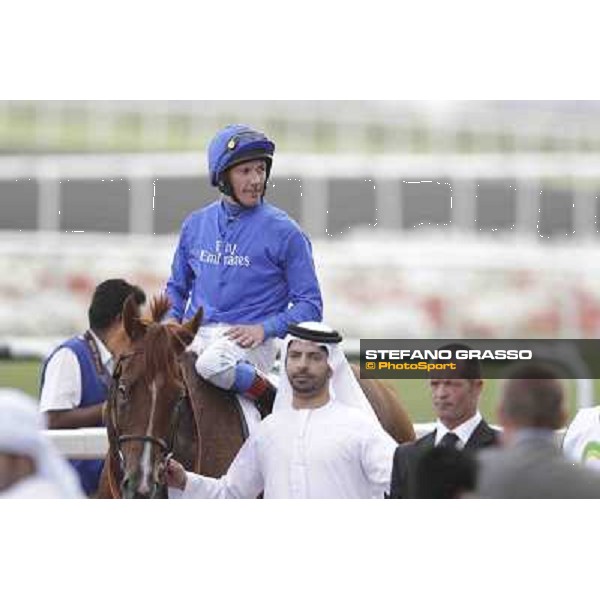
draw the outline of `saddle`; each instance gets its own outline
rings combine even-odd
[[[237,395],[233,392],[221,389],[202,378],[195,370],[196,354],[191,352],[185,352],[181,358],[182,373],[189,393],[190,402],[181,416],[180,425],[175,444],[175,454],[186,469],[193,470],[195,464],[201,464],[200,474],[219,478],[225,473],[248,435],[248,425],[244,409]],[[272,399],[269,405],[260,410],[262,419],[272,411]],[[191,456],[193,448],[199,456]],[[269,410],[263,415],[264,408]]]

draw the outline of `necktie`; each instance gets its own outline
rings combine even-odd
[[[447,432],[442,438],[438,445],[438,446],[448,448],[456,448],[457,444],[460,439],[455,433]]]

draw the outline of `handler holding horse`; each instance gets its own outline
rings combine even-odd
[[[248,399],[242,402],[250,428],[271,410],[275,391],[265,374],[271,370],[276,354],[275,338],[284,336],[290,323],[322,320],[322,299],[315,271],[310,241],[297,224],[286,213],[267,202],[264,198],[271,169],[275,145],[262,133],[244,125],[230,125],[217,133],[208,149],[209,181],[223,194],[219,199],[189,215],[183,224],[166,291],[172,306],[168,316],[178,322],[193,317],[202,305],[204,312],[204,325],[191,348],[198,353],[196,370],[202,377],[220,388],[233,391]]]
[[[283,352],[284,370],[273,413],[262,422],[244,444],[225,475],[217,479],[187,472],[177,461],[170,459],[167,464],[166,475],[170,498],[254,498],[263,491],[266,498],[382,498],[389,487],[393,459],[396,443],[381,426],[372,407],[362,391],[338,343],[342,340],[338,333],[319,323],[305,323],[291,327]]]
[[[165,473],[169,458],[173,456],[185,469],[212,478],[219,478],[226,473],[247,438],[236,404],[226,401],[227,393],[199,378],[195,370],[196,354],[185,351],[197,334],[202,320],[202,309],[191,319],[182,324],[163,322],[170,305],[164,295],[151,301],[151,318],[139,318],[133,297],[128,299],[123,310],[123,324],[131,342],[131,351],[121,356],[115,370],[106,412],[109,448],[98,497],[109,498],[167,498]],[[373,413],[388,434],[399,444],[414,439],[414,430],[404,407],[393,391],[379,380],[359,380],[357,370],[351,371],[342,352],[334,342],[339,337],[321,324],[311,324],[312,335],[319,339],[318,357],[324,359],[320,346],[326,347],[331,368],[332,409],[334,418],[349,411],[350,418],[319,423],[307,422],[309,432],[320,438],[318,444],[324,444],[323,455],[335,454],[319,466],[319,453],[310,455],[321,478],[327,465],[336,465],[335,448],[327,446],[327,440],[337,440],[356,464],[347,472],[342,465],[339,476],[330,471],[334,482],[326,493],[351,497],[365,492],[365,480],[356,469],[356,465],[369,465],[371,475],[375,465],[387,465],[387,459],[379,460],[367,449],[371,447],[366,439],[365,454],[358,455],[363,434],[372,431],[381,437],[381,432],[373,418]],[[291,359],[300,369],[294,383],[300,385],[299,402],[303,402],[300,393],[308,392],[305,408],[309,409],[317,400],[303,386],[315,387],[315,368],[303,366],[299,356],[294,356],[286,363],[291,374]],[[291,412],[292,388],[284,375],[275,404],[276,413]],[[329,365],[321,359],[319,375],[329,377]],[[376,487],[386,486],[387,475],[379,473]],[[335,485],[349,476],[353,483],[343,484],[343,494]],[[331,411],[318,409],[315,419]],[[301,337],[303,328],[289,327]],[[332,428],[323,436],[324,424]],[[309,414],[305,409],[295,414]],[[320,447],[313,443],[312,450]]]

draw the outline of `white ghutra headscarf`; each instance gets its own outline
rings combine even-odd
[[[0,389],[0,452],[19,455],[28,456],[34,461],[36,469],[35,477],[47,483],[55,489],[59,497],[66,498],[85,498],[83,493],[76,472],[60,454],[44,434],[45,424],[44,416],[39,412],[36,402],[21,391],[14,389]]]
[[[297,325],[288,326],[288,334],[284,340],[281,355],[281,374],[277,393],[274,402],[273,412],[292,408],[293,392],[287,373],[286,365],[287,353],[290,342],[297,340],[309,341],[314,342],[326,349],[328,353],[328,364],[332,370],[332,374],[329,384],[329,391],[330,401],[357,408],[365,412],[378,422],[374,411],[361,388],[340,345],[342,338],[340,334],[322,322],[304,322]]]

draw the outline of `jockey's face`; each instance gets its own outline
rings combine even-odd
[[[244,207],[251,208],[258,204],[263,194],[266,178],[266,161],[258,159],[242,163],[231,168],[228,172],[229,180],[235,196]]]
[[[328,355],[324,348],[313,342],[301,340],[293,340],[289,345],[286,360],[286,371],[292,388],[296,396],[307,398],[311,398],[324,392],[331,375],[331,369],[327,361]]]

